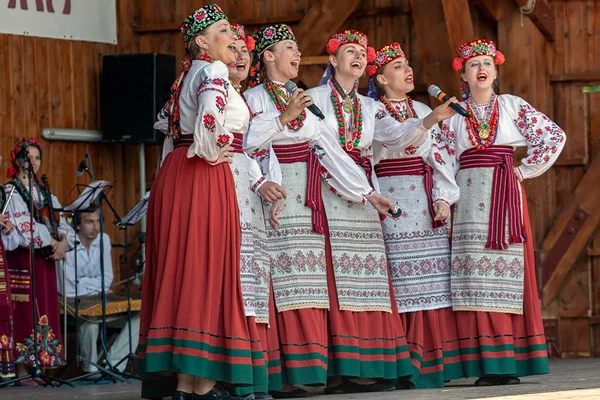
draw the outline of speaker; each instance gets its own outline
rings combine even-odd
[[[103,57],[103,63],[101,83],[101,121],[104,141],[113,142],[140,143],[161,143],[165,134],[153,129],[153,125],[160,110],[169,98],[171,86],[175,79],[175,56],[155,53],[147,54],[133,54],[107,55]]]

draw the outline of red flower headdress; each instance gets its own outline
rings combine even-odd
[[[376,74],[377,70],[398,58],[405,57],[405,54],[402,49],[398,42],[394,42],[384,46],[379,49],[375,52],[375,56],[373,61],[368,64],[366,71],[368,76],[370,77]]]
[[[31,146],[37,147],[40,152],[41,157],[43,153],[41,143],[35,138],[24,138],[18,142],[14,148],[10,153],[13,166],[7,170],[7,178],[11,179],[19,173],[19,169],[17,167],[17,161],[21,156],[23,154],[27,154],[27,148]]]
[[[255,41],[253,37],[252,36],[248,36],[246,35],[244,26],[240,24],[231,24],[231,27],[238,40],[243,40],[246,44],[248,51],[253,51],[255,48]]]
[[[460,71],[466,61],[474,57],[485,55],[490,56],[495,59],[495,63],[498,65],[504,64],[505,60],[504,54],[497,50],[494,42],[487,39],[478,39],[463,44],[457,48],[457,56],[453,61],[452,66],[455,71]]]

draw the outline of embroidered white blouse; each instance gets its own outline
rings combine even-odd
[[[15,226],[14,230],[7,235],[3,233],[2,238],[6,251],[14,250],[19,247],[25,248],[29,246],[31,240],[30,235],[32,229],[30,219],[30,214],[28,205],[16,189],[8,205],[6,213],[7,219]],[[34,248],[42,248],[51,244],[51,236],[48,227],[43,223],[37,222],[34,218],[33,232]],[[59,235],[66,234],[68,239],[68,248],[73,248],[72,234],[73,230],[67,223],[61,211],[58,230]],[[33,185],[34,201],[38,202],[43,195],[38,189],[36,185]],[[53,206],[56,210],[63,208],[56,197],[52,195]],[[6,192],[10,193],[14,185],[10,182],[4,186]]]
[[[528,155],[515,170],[524,179],[533,178],[542,174],[550,168],[559,156],[566,142],[565,132],[554,122],[523,99],[509,94],[498,95],[499,115],[498,128],[493,145],[502,145],[528,148]],[[460,155],[465,151],[474,147],[469,137],[465,118],[459,115],[455,115],[442,123],[441,136],[437,142],[441,142],[453,159],[453,165],[455,173],[460,169],[459,161]],[[480,105],[481,115],[485,114],[486,105]]]
[[[385,143],[385,147],[393,151],[403,152],[410,147],[418,148],[426,142],[429,132],[424,128],[422,119],[411,118],[402,123],[397,121],[386,113],[383,105],[372,98],[357,94],[362,107],[363,119],[363,126],[361,138],[356,148],[360,150],[362,155],[368,157],[372,164],[372,146],[374,140]],[[326,117],[319,126],[322,136],[336,143],[338,147],[342,146],[339,140],[338,124],[331,99],[332,88],[329,83],[307,90],[314,102],[321,110]],[[351,128],[352,114],[344,112],[346,126]]]
[[[233,142],[233,133],[243,133],[248,129],[249,119],[249,110],[244,100],[228,80],[228,70],[225,64],[219,61],[210,63],[200,60],[194,60],[186,78],[182,84],[180,99],[180,121],[181,133],[185,135],[194,134],[194,142],[190,147],[187,154],[189,158],[198,156],[211,163],[216,161],[223,147]],[[255,190],[262,185],[262,176],[259,165],[248,158],[249,186]],[[164,106],[157,118],[154,128],[168,134],[168,119],[169,111]],[[173,150],[173,137],[166,137],[163,147],[162,160]]]
[[[253,154],[259,158],[264,159],[262,165],[264,173],[269,180],[282,184],[282,177],[281,168],[276,156],[272,150],[271,144],[280,145],[295,144],[307,142],[311,147],[315,146],[318,150],[319,160],[329,173],[327,183],[340,195],[347,200],[364,203],[372,190],[364,174],[342,149],[328,136],[322,136],[320,127],[324,122],[319,120],[307,109],[303,127],[296,131],[292,131],[282,125],[279,118],[280,112],[262,84],[247,90],[244,94],[253,113],[253,118],[245,139],[244,148],[249,154]],[[283,84],[278,83],[283,89]],[[268,157],[262,157],[268,153]]]
[[[450,205],[454,204],[459,199],[459,189],[454,177],[454,173],[452,163],[453,158],[449,155],[443,143],[437,141],[440,137],[440,127],[436,124],[429,130],[430,134],[425,143],[417,148],[409,146],[403,151],[393,151],[385,147],[385,141],[374,140],[373,151],[374,164],[376,165],[383,160],[421,157],[426,165],[432,167],[433,188],[432,193],[432,200],[434,204],[439,201],[443,201]],[[417,117],[423,118],[432,112],[431,108],[423,103],[413,100],[413,108]],[[390,99],[390,104],[402,115],[408,115],[408,106],[405,100],[396,100]],[[390,113],[381,102],[378,102],[388,115]]]

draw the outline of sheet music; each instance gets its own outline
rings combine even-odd
[[[117,225],[134,225],[146,214],[148,206],[148,201],[150,194],[149,190],[143,197],[141,201],[136,204],[121,220]]]
[[[71,211],[84,210],[89,209],[92,203],[99,195],[103,189],[111,185],[111,182],[102,180],[89,183],[75,201],[62,209],[65,211]]]

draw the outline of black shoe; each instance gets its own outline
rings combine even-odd
[[[520,379],[516,377],[498,377],[497,379],[498,385],[511,385],[520,384]]]
[[[305,390],[298,388],[293,389],[295,390],[289,391],[271,391],[269,392],[273,399],[274,398],[300,398],[307,397],[309,393]]]
[[[173,397],[173,400],[193,400],[194,396],[192,393],[188,393],[180,391],[176,391]]]
[[[255,400],[256,398],[254,393],[249,393],[251,394],[241,395],[231,395],[232,399],[239,400]]]
[[[238,398],[238,397],[230,395],[227,391],[220,386],[216,384],[210,391],[203,395],[198,394],[194,392],[192,400],[234,400]]]
[[[370,384],[359,384],[355,382],[349,380],[345,380],[342,384],[332,387],[328,387],[324,389],[325,394],[341,394],[354,393],[377,392],[381,392],[392,391],[396,389],[395,385],[389,383],[377,382]]]
[[[475,386],[494,386],[498,384],[497,382],[497,378],[491,377],[487,376],[489,377],[481,377],[475,381]]]
[[[268,393],[258,392],[260,393],[255,393],[254,392],[255,400],[273,400],[273,397]]]

